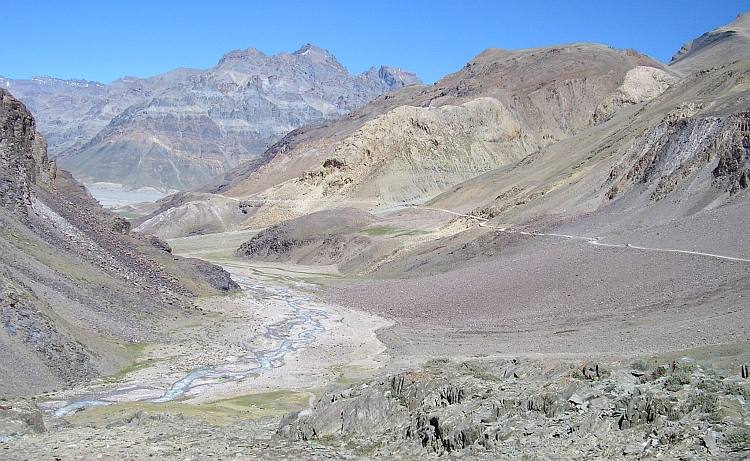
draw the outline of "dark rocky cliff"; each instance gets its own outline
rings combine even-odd
[[[37,135],[31,114],[26,111],[21,103],[4,91],[0,91],[0,140],[0,203],[7,209],[24,213],[31,204],[31,185],[37,182],[37,176],[47,174],[50,180],[54,178],[54,166],[49,163],[46,156],[46,144],[43,138]]]
[[[4,354],[0,367],[0,396],[26,396],[72,384],[102,374],[111,373],[129,364],[130,358],[122,344],[152,340],[159,337],[159,321],[190,314],[191,298],[197,295],[231,291],[238,287],[221,268],[206,263],[174,257],[163,242],[129,234],[129,223],[118,216],[103,210],[81,185],[46,157],[46,142],[36,131],[33,118],[23,105],[5,90],[0,89],[0,241],[0,307],[1,311],[0,346]]]

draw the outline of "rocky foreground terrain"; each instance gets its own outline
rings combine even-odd
[[[39,408],[24,402],[5,402],[0,411],[0,444],[4,459],[175,459],[507,459],[746,459],[750,454],[750,426],[748,422],[750,382],[726,369],[702,366],[692,359],[684,358],[663,364],[639,359],[629,363],[565,362],[546,360],[476,360],[456,362],[436,358],[419,369],[382,376],[367,382],[327,389],[311,409],[283,416],[241,420],[229,425],[213,425],[200,418],[161,412],[135,411],[95,421],[82,415],[50,422],[46,428]]]

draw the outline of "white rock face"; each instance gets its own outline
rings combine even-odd
[[[638,66],[627,72],[622,85],[603,103],[598,107],[594,114],[594,124],[598,124],[609,119],[620,109],[627,106],[649,101],[660,95],[676,82],[677,78],[662,70],[645,66]]]
[[[270,211],[274,222],[282,208],[286,209],[294,202],[295,215],[316,210],[321,204],[329,207],[330,199],[347,200],[381,206],[423,201],[458,183],[519,160],[531,151],[531,139],[511,113],[497,99],[482,97],[458,106],[447,106],[432,108],[401,106],[368,122],[334,147],[325,159],[296,178],[283,183],[265,194],[270,199],[266,210],[256,216],[256,221]],[[269,168],[283,168],[274,161]]]

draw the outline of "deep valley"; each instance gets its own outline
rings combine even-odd
[[[270,58],[253,49],[230,53],[211,71],[180,70],[153,79],[85,91],[112,92],[120,85],[139,85],[149,99],[116,102],[122,111],[110,118],[88,109],[91,137],[74,142],[55,131],[57,157],[49,157],[40,126],[11,90],[0,89],[0,306],[2,310],[0,378],[0,458],[5,459],[539,459],[750,459],[750,192],[750,12],[734,22],[687,43],[668,64],[637,52],[584,42],[523,50],[489,49],[433,85],[422,85],[413,73],[385,67],[353,78],[328,52],[312,46]],[[130,155],[141,159],[137,176],[96,179],[135,189],[165,170],[148,165],[173,154],[186,166],[171,169],[162,186],[180,191],[155,201],[104,209],[62,165],[80,175],[86,162],[111,170]],[[308,105],[282,128],[238,123],[226,95],[244,102],[303,97]],[[193,133],[224,129],[221,145],[189,164]],[[321,89],[280,96],[296,75],[326,74]],[[199,115],[192,97],[211,93],[217,106]],[[172,124],[183,124],[181,141],[166,147]],[[43,112],[62,120],[80,116],[80,106],[69,113]],[[341,98],[323,94],[331,89],[346,90]],[[268,72],[283,69],[282,84]],[[192,179],[178,185],[174,171]]]

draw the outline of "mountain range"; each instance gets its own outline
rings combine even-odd
[[[342,118],[294,130],[267,152],[268,162],[257,168],[238,167],[186,193],[161,201],[151,217],[140,220],[138,231],[169,237],[267,227],[286,221],[283,233],[264,237],[283,240],[296,218],[327,210],[358,208],[403,231],[392,238],[375,238],[355,253],[340,252],[342,258],[356,258],[357,262],[337,261],[350,272],[402,274],[405,268],[437,265],[435,254],[449,244],[432,239],[450,235],[455,258],[443,270],[460,265],[464,252],[469,259],[486,257],[480,247],[498,229],[539,230],[575,222],[608,209],[625,208],[652,223],[685,218],[721,205],[749,185],[746,137],[749,104],[747,51],[750,43],[750,18],[743,14],[734,22],[685,45],[668,65],[633,50],[617,50],[601,45],[580,43],[518,51],[489,49],[460,69],[431,86],[415,85],[395,90]],[[429,237],[411,235],[413,224],[407,214],[443,209],[464,216],[462,225],[452,222],[429,230]],[[306,247],[309,242],[325,240],[325,232],[282,248]],[[306,261],[309,249],[284,258]],[[251,252],[243,255],[260,259],[279,256]],[[310,218],[300,222],[301,229],[310,229]],[[609,226],[625,225],[633,216],[626,214],[623,221]],[[339,242],[354,240],[361,228]]]
[[[282,53],[271,57],[253,48],[227,53],[214,68],[206,70],[180,68],[168,73],[146,79],[127,77],[106,85],[95,82],[37,77],[27,80],[0,79],[0,86],[10,91],[24,103],[34,115],[40,131],[48,141],[50,154],[58,158],[58,163],[87,184],[99,182],[120,184],[127,189],[150,187],[161,191],[182,190],[195,186],[241,163],[257,160],[266,149],[290,131],[300,126],[344,115],[389,90],[421,82],[414,73],[384,66],[354,77],[327,51],[308,44],[292,54]]]

